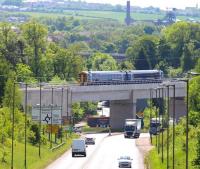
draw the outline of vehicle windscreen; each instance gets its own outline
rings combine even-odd
[[[135,126],[125,126],[125,130],[128,130],[126,131],[131,130],[135,130]]]
[[[151,122],[150,127],[157,127],[161,125],[158,123],[152,123]]]

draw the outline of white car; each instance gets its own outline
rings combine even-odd
[[[132,160],[134,160],[129,157],[131,156],[122,156],[117,160],[119,161],[118,165],[119,163],[119,168],[123,167],[124,168],[131,168],[132,166]]]

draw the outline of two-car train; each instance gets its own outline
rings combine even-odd
[[[153,83],[161,83],[163,79],[163,71],[159,70],[130,70],[128,71],[82,71],[79,75],[80,86],[81,85],[101,85],[106,84],[104,85],[115,84],[130,84]]]

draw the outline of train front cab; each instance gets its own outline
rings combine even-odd
[[[82,71],[79,75],[79,81],[80,85],[85,85],[87,83],[88,79],[87,76],[88,78],[88,73],[86,71]]]

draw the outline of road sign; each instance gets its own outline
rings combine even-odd
[[[47,131],[50,132],[51,132],[51,126],[52,128],[52,133],[58,133],[59,127],[58,125],[51,125],[53,126],[49,125],[48,124]]]
[[[48,105],[50,106],[43,105],[41,108],[41,122],[44,124],[51,124],[51,111],[52,113],[52,124],[59,124],[57,125],[61,124],[62,119],[61,116],[61,106],[54,106]],[[36,105],[38,106],[33,106],[32,109],[32,120],[35,121],[40,121],[40,106]]]

